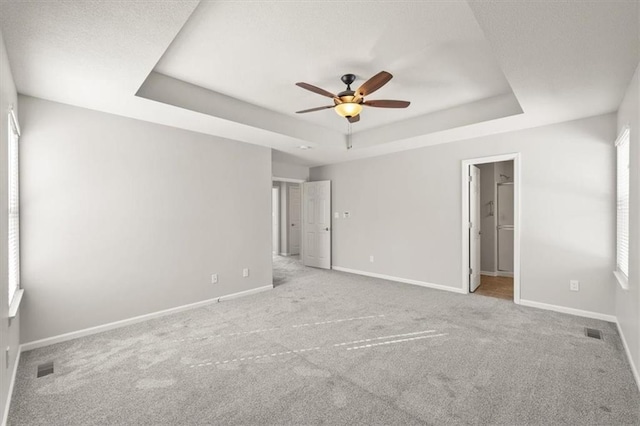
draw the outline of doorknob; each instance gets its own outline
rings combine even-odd
[[[327,227],[326,226],[325,231],[329,231],[329,228]]]
[[[291,226],[294,227],[296,225],[292,223]]]

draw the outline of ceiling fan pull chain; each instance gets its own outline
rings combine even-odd
[[[347,143],[347,150],[350,150],[352,147],[352,126],[351,122],[348,122],[348,126]]]

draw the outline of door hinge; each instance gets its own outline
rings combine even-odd
[[[473,227],[473,223],[471,222],[470,223],[469,221],[468,226],[470,229]]]
[[[469,275],[473,275],[473,269],[471,268],[469,268]]]
[[[473,181],[473,176],[469,175],[471,176],[468,176],[468,181],[471,182]]]

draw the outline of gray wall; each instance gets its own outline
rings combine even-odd
[[[615,178],[613,141],[616,131],[615,113],[581,120],[434,146],[368,159],[311,169],[312,180],[332,180],[332,211],[351,211],[352,219],[333,221],[333,264],[341,267],[462,288],[461,229],[461,160],[514,152],[521,152],[522,215],[521,230],[522,244],[521,299],[608,314],[614,313],[613,283],[615,219]],[[569,279],[581,280],[580,292],[569,291]],[[375,264],[368,261],[370,254],[375,256]]]
[[[639,135],[640,127],[640,86],[639,82],[640,66],[639,66],[627,91],[618,113],[618,130],[629,124],[631,128],[630,137],[630,230],[629,289],[625,290],[616,284],[616,315],[633,360],[637,372],[640,367],[640,139]]]
[[[307,180],[309,179],[309,168],[301,165],[285,163],[276,161],[272,161],[272,169],[273,177],[286,178],[292,179]]]
[[[495,183],[494,179],[495,163],[479,164],[478,166],[480,170],[481,190],[481,210],[481,270],[485,272],[495,272],[495,234],[496,230],[495,225],[495,216],[496,212],[495,197]],[[493,215],[490,215],[491,208],[489,204],[493,201]]]
[[[22,267],[25,296],[20,339],[27,342],[272,284],[271,253],[271,155],[269,149],[38,99],[21,96],[22,140]],[[219,273],[219,284],[211,285],[211,273]],[[242,278],[243,267],[250,268],[250,277]]]
[[[8,294],[8,220],[7,216],[8,208],[8,196],[7,192],[8,178],[7,158],[8,152],[8,126],[7,113],[11,104],[18,113],[17,95],[3,38],[0,31],[0,112],[0,161],[0,203],[0,313],[2,320],[0,324],[0,370],[0,405],[1,415],[5,415],[6,404],[11,378],[14,370],[18,351],[20,337],[19,332],[21,314],[9,324],[7,320],[9,307]],[[8,367],[6,369],[5,348],[9,347],[9,360]]]

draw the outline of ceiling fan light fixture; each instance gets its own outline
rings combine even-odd
[[[337,114],[343,117],[355,117],[360,113],[362,109],[362,105],[358,103],[350,102],[344,102],[335,106],[334,108]]]

